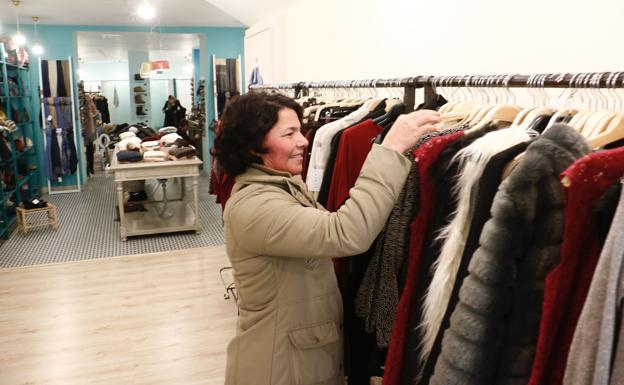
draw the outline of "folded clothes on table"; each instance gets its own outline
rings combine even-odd
[[[149,136],[142,138],[143,142],[150,141],[158,141],[160,140],[160,136],[154,135],[156,136]]]
[[[117,158],[119,162],[137,162],[143,160],[143,155],[138,151],[130,151],[124,150],[126,151],[121,151],[117,152]]]
[[[172,145],[177,139],[181,139],[182,137],[179,135],[175,133],[171,133],[165,135],[160,138],[160,142],[165,146]]]
[[[159,134],[162,136],[173,133],[177,133],[177,128],[172,126],[169,126],[159,129]]]
[[[118,143],[118,147],[120,151],[133,150],[139,150],[141,147],[141,139],[137,137],[131,137],[123,139]]]
[[[161,149],[160,148],[160,142],[157,140],[153,141],[145,141],[141,143],[141,147],[142,147],[144,151],[157,150]]]
[[[119,138],[123,140],[124,139],[135,137],[136,137],[136,134],[134,132],[130,131],[127,131],[120,134],[119,133]]]
[[[151,151],[146,151],[143,155],[143,159],[146,161],[163,161],[167,160],[167,155],[165,152],[157,150],[149,150]]]
[[[176,139],[173,143],[173,146],[175,146],[179,148],[186,147],[190,146],[190,143],[184,139],[182,138],[178,138],[180,139]]]
[[[183,158],[190,158],[196,156],[197,153],[195,148],[188,146],[189,147],[184,147],[172,149],[169,150],[169,154],[174,157],[178,159]]]

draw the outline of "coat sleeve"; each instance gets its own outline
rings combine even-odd
[[[356,184],[350,191],[350,197],[338,211],[332,213],[312,207],[304,207],[283,190],[276,187],[264,186],[257,188],[242,199],[235,201],[226,214],[226,231],[232,231],[238,246],[251,253],[268,256],[316,258],[356,255],[367,250],[383,227],[402,188],[410,168],[410,161],[400,153],[375,144],[366,160]]]

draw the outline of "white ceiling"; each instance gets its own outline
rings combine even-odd
[[[40,16],[39,24],[74,25],[107,25],[130,26],[149,26],[150,22],[139,20],[133,15],[137,7],[143,0],[23,0],[18,8],[20,17],[20,23],[32,23],[31,16]],[[240,27],[244,25],[233,16],[226,13],[205,0],[148,0],[157,9],[157,19],[152,21],[151,25],[172,26],[235,26]],[[11,0],[0,0],[0,23],[15,23],[14,7]]]
[[[78,56],[81,62],[113,62],[127,59],[127,51],[151,51],[151,56],[155,55],[164,60],[184,60],[186,55],[192,55],[192,48],[199,48],[200,43],[199,36],[195,34],[183,34],[127,32],[118,33],[110,32],[78,32],[77,36]]]
[[[237,27],[250,26],[263,19],[276,11],[294,4],[302,0],[147,0],[156,8],[158,17],[151,25],[172,26],[226,26]],[[147,26],[151,23],[136,19],[133,14],[138,6],[143,0],[23,0],[19,6],[20,23],[31,24],[31,16],[40,16],[39,24],[75,25],[92,25]],[[14,7],[11,0],[0,0],[0,23],[15,23]]]
[[[247,26],[251,26],[275,12],[293,5],[301,1],[302,0],[217,0],[204,0],[205,2],[210,3],[222,10],[235,17]]]

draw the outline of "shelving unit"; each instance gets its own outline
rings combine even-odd
[[[17,130],[4,134],[1,145],[10,144],[11,157],[0,161],[0,238],[7,239],[17,219],[16,210],[19,203],[24,200],[29,200],[41,196],[41,190],[39,184],[39,170],[37,164],[37,154],[36,143],[34,139],[36,126],[31,107],[31,99],[35,97],[30,87],[29,68],[18,66],[7,61],[8,56],[3,43],[0,43],[0,111],[16,123]]]
[[[150,83],[149,79],[140,79],[132,78],[132,113],[136,123],[142,123],[148,126],[151,126],[150,121],[151,114],[150,97],[149,99],[150,91]],[[137,87],[141,87],[143,90],[136,91]],[[139,112],[141,112],[145,115],[140,115]]]

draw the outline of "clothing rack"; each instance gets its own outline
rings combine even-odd
[[[592,72],[590,73],[551,73],[526,75],[512,74],[484,75],[436,76],[419,76],[404,78],[335,81],[317,81],[259,85],[248,86],[251,91],[274,90],[294,90],[296,98],[308,96],[311,89],[354,88],[403,88],[404,94],[404,101],[407,111],[413,111],[415,104],[415,89],[424,88],[425,103],[433,101],[438,97],[436,89],[440,87],[475,88],[571,88],[575,89],[582,88],[624,88],[624,72]]]

